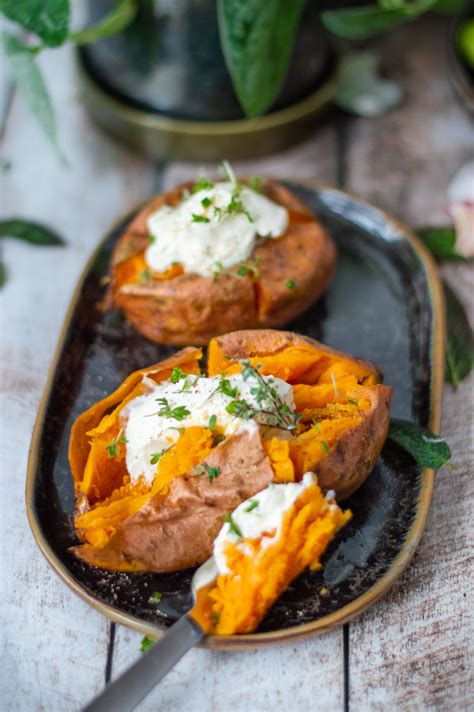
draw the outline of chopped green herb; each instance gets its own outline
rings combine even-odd
[[[108,458],[115,458],[118,453],[118,447],[120,443],[126,443],[127,441],[123,432],[123,428],[121,428],[116,438],[114,438],[108,445],[104,446],[108,453]]]
[[[160,451],[161,452],[154,453],[151,455],[150,460],[150,464],[154,465],[158,463],[163,455],[166,453],[169,448],[165,448]]]
[[[260,276],[260,270],[257,265],[262,261],[262,258],[256,258],[252,261],[241,263],[236,272],[237,276],[244,277],[251,275],[253,281],[257,281]]]
[[[206,197],[201,200],[201,203],[204,208],[210,207],[208,206],[211,205],[211,201],[212,202],[210,198],[206,196]]]
[[[198,381],[200,377],[200,376],[197,375],[193,380],[190,376],[186,377],[183,383],[183,385],[181,389],[181,392],[188,392]]]
[[[254,411],[249,417],[261,415],[272,418],[270,422],[266,421],[266,424],[283,429],[290,430],[294,430],[301,415],[294,413],[288,405],[282,399],[276,388],[266,381],[258,371],[251,365],[249,361],[242,360],[241,363],[243,367],[242,374],[245,381],[251,378],[255,379],[256,385],[250,391],[259,405],[259,409]]]
[[[179,382],[179,381],[187,378],[187,374],[179,367],[174,367],[170,378],[171,383],[175,384]]]
[[[249,222],[252,223],[254,222],[252,217],[248,211],[247,211],[242,202],[235,194],[233,194],[231,200],[225,209],[225,212],[230,215],[235,214],[241,214],[239,213],[245,214]]]
[[[259,505],[259,504],[258,500],[251,499],[250,498],[248,507],[245,510],[245,512],[250,512],[257,508]]]
[[[154,244],[156,242],[156,238],[152,235],[150,233],[147,237],[148,241],[150,245]]]
[[[139,280],[144,283],[149,282],[151,278],[151,274],[149,270],[145,268],[145,269],[142,270],[138,276]]]
[[[357,400],[349,398],[347,398],[348,403],[353,404],[351,405],[358,406],[359,404],[359,402]]]
[[[156,642],[157,641],[153,639],[148,636],[145,636],[142,640],[140,646],[140,652],[144,653],[148,651]]]
[[[217,611],[212,611],[211,614],[211,620],[214,625],[216,625],[219,623],[220,619],[220,613]]]
[[[179,406],[171,408],[166,398],[158,398],[157,401],[162,407],[157,413],[158,416],[166,417],[175,419],[179,421],[183,421],[186,416],[190,415],[190,411],[184,406]]]
[[[200,177],[198,181],[194,186],[192,189],[192,193],[196,193],[202,190],[209,190],[213,188],[214,184],[206,179],[205,177]]]
[[[249,185],[255,192],[262,193],[263,191],[263,179],[259,176],[252,176],[249,181]]]
[[[285,287],[290,290],[294,290],[296,286],[296,282],[294,280],[290,279],[289,279],[285,281]]]
[[[149,603],[160,603],[162,599],[162,593],[158,591],[155,591],[151,596],[149,599]]]
[[[252,408],[248,402],[244,400],[232,400],[226,407],[226,411],[230,414],[247,420],[251,418],[256,415],[256,411]]]
[[[213,281],[217,281],[217,280],[225,270],[225,268],[221,261],[216,261],[214,264]]]
[[[203,215],[198,215],[194,213],[192,213],[192,222],[203,223],[209,223],[210,221],[211,220]]]
[[[213,415],[209,418],[208,427],[211,431],[215,431],[215,430],[217,426],[217,416],[215,415]]]
[[[211,482],[220,475],[220,467],[210,467],[207,463],[203,463],[201,471],[197,472],[195,476],[200,477],[207,474],[209,482]]]
[[[241,537],[243,536],[241,531],[240,529],[233,519],[231,514],[229,514],[224,516],[223,520],[224,522],[229,524],[229,526],[230,532],[235,534],[236,536]]]
[[[330,452],[330,447],[326,441],[320,440],[319,442],[322,446],[326,455]]]
[[[213,436],[213,444],[215,448],[218,444],[219,444],[225,440],[225,435],[222,433],[218,433]]]
[[[317,434],[320,429],[320,423],[315,419],[314,418],[312,422],[313,424],[313,434]]]
[[[235,399],[238,394],[238,390],[237,386],[233,387],[232,388],[230,380],[221,377],[217,388],[217,392],[221,393],[227,397]]]

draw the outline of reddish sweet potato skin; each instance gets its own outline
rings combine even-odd
[[[174,571],[200,564],[212,554],[213,542],[222,524],[224,515],[231,511],[243,501],[265,488],[274,478],[273,470],[256,431],[229,438],[214,449],[203,462],[220,470],[219,476],[210,482],[206,476],[196,476],[196,467],[184,477],[173,480],[165,499],[157,497],[149,502],[138,512],[126,520],[100,554],[101,561],[111,568],[119,568],[121,561],[140,560],[146,570],[160,572]],[[93,563],[95,556],[94,551],[77,547],[73,550],[79,558]]]
[[[370,408],[364,415],[362,423],[342,436],[331,453],[325,457],[313,468],[318,477],[322,491],[335,490],[338,501],[347,498],[361,486],[374,467],[387,436],[390,422],[391,387],[378,385],[364,390],[364,398],[370,401]],[[238,360],[260,355],[268,355],[299,344],[308,344],[325,353],[344,357],[365,367],[382,379],[383,374],[376,366],[368,362],[337,351],[308,337],[285,331],[263,330],[245,330],[226,334],[216,339],[223,354],[228,357]]]
[[[149,215],[164,204],[174,205],[181,199],[182,190],[192,188],[193,183],[183,184],[151,200],[133,221],[117,242],[112,256],[110,297],[137,330],[151,340],[160,343],[204,345],[213,336],[235,329],[256,328],[262,326],[280,326],[304,311],[326,290],[335,270],[336,250],[331,238],[312,213],[288,190],[274,181],[265,181],[263,187],[264,194],[289,209],[290,223],[285,235],[277,239],[267,239],[254,250],[254,257],[263,259],[259,264],[260,276],[254,283],[252,276],[239,277],[231,272],[214,279],[192,274],[184,274],[165,280],[152,280],[146,283],[115,284],[114,267],[124,260],[144,250],[148,243],[146,222]],[[287,287],[294,282],[294,289]]]

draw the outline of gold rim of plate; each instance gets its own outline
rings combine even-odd
[[[386,592],[408,567],[422,536],[432,496],[435,471],[429,467],[422,471],[417,514],[410,528],[403,547],[386,572],[368,591],[336,611],[317,620],[277,631],[229,636],[208,636],[199,646],[214,649],[241,650],[280,644],[324,633],[351,620],[363,612]],[[66,313],[56,349],[48,374],[47,382],[40,403],[32,435],[27,466],[26,493],[26,505],[28,520],[35,539],[47,561],[68,586],[83,600],[113,621],[156,639],[164,633],[165,629],[119,611],[101,601],[84,589],[57,557],[43,534],[33,513],[33,497],[41,434],[53,380],[65,340],[69,324],[80,295],[84,281],[96,256],[110,235],[128,216],[124,216],[103,238],[88,261],[79,279]],[[441,398],[444,379],[445,327],[444,299],[441,282],[435,262],[426,248],[412,231],[388,214],[352,193],[318,181],[298,181],[294,182],[310,188],[331,190],[363,203],[383,214],[386,222],[394,226],[412,246],[425,270],[433,311],[431,342],[431,358],[432,368],[429,428],[439,434],[441,415]]]
[[[224,155],[228,160],[239,160],[263,156],[286,148],[290,145],[304,139],[314,126],[316,120],[328,109],[336,94],[339,73],[337,58],[326,80],[312,93],[302,100],[286,108],[256,118],[226,121],[195,121],[176,119],[137,108],[110,93],[94,80],[85,67],[79,49],[75,55],[85,104],[94,121],[106,132],[146,154],[159,159],[175,159],[195,161],[220,161]]]

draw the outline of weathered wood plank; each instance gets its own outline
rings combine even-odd
[[[217,712],[221,710],[231,710],[235,712],[263,712],[280,709],[323,711],[342,710],[342,694],[343,660],[341,631],[333,631],[319,638],[288,645],[247,652],[221,652],[199,649],[191,650],[137,708],[141,712],[153,712],[159,710],[175,709],[181,712]],[[139,657],[140,636],[120,627],[116,641],[113,673],[115,677]]]
[[[70,167],[63,167],[43,137],[20,97],[15,95],[6,126],[3,145],[4,153],[12,162],[11,171],[2,175],[2,215],[21,216],[46,222],[58,230],[69,243],[63,248],[34,248],[14,240],[2,240],[3,257],[8,267],[8,280],[1,292],[0,354],[1,372],[0,438],[2,443],[1,514],[1,576],[2,658],[0,678],[0,706],[10,711],[45,710],[49,712],[80,709],[87,697],[100,690],[104,682],[109,623],[76,597],[59,579],[44,560],[31,535],[25,515],[24,486],[28,447],[35,415],[67,304],[85,260],[103,233],[115,219],[148,194],[153,180],[153,168],[143,160],[114,145],[91,126],[78,100],[71,49],[66,49],[47,54],[42,61],[59,116],[62,145]]]
[[[472,607],[473,582],[468,573],[471,554],[469,535],[472,531],[469,502],[472,497],[473,430],[472,407],[474,391],[473,374],[457,391],[446,385],[444,393],[442,432],[451,444],[457,469],[439,471],[425,535],[413,563],[396,587],[383,600],[350,626],[350,708],[360,710],[468,709],[472,703],[472,670],[469,666],[471,647],[467,618]],[[350,126],[348,160],[349,187],[385,208],[412,226],[447,222],[445,207],[446,185],[474,148],[472,129],[468,118],[455,99],[447,78],[444,50],[446,39],[446,22],[431,18],[394,32],[380,44],[388,73],[402,82],[406,89],[406,100],[400,108],[376,120],[356,120]],[[442,270],[474,319],[473,301],[474,271],[470,265],[449,265]]]

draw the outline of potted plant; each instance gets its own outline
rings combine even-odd
[[[378,0],[378,4],[334,8],[334,3],[319,4],[306,0],[96,0],[90,3],[92,25],[78,33],[70,30],[70,0],[1,0],[0,8],[4,15],[36,37],[26,42],[10,32],[3,33],[4,48],[19,86],[52,143],[56,142],[55,118],[46,85],[35,63],[36,54],[70,41],[76,44],[87,106],[100,125],[138,148],[160,158],[181,157],[202,160],[256,156],[278,149],[303,136],[335,96],[337,85],[335,58],[328,34],[348,39],[363,39],[433,9],[459,10],[463,0]]]

